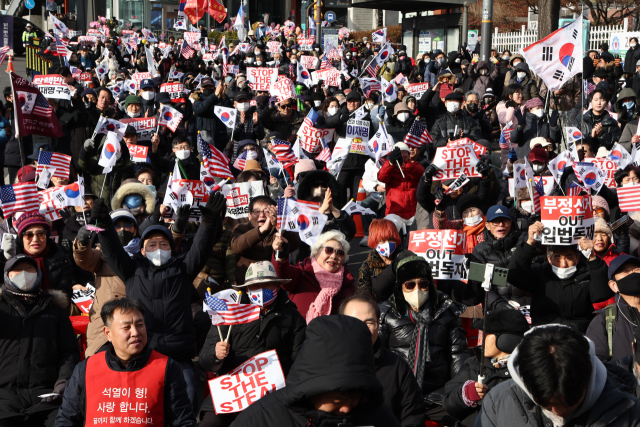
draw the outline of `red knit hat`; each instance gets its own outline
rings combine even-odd
[[[548,154],[546,149],[540,146],[535,146],[531,151],[528,156],[528,159],[532,162],[536,161],[542,163],[546,163],[548,159]]]
[[[18,182],[20,183],[31,182],[31,181],[35,182],[36,170],[36,168],[32,166],[28,165],[28,166],[21,167],[17,173]]]
[[[51,226],[49,224],[46,220],[44,216],[36,212],[28,212],[21,215],[14,223],[19,235],[29,227],[35,225],[40,225],[44,226],[47,230],[51,230]]]

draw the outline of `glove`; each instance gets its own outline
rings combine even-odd
[[[386,111],[386,107],[383,105],[381,105],[378,109],[378,116],[380,121],[384,121],[384,119]]]
[[[211,194],[206,204],[204,207],[200,206],[201,216],[201,220],[202,224],[209,226],[215,225],[218,218],[223,217],[226,212],[226,199],[220,192],[216,192],[212,198]]]
[[[95,147],[95,142],[91,139],[86,139],[84,143],[84,147],[86,151],[92,151]]]
[[[105,202],[103,198],[99,198],[95,200],[91,213],[91,218],[96,221],[96,226],[103,229],[106,229],[112,226],[112,222],[111,218],[109,214],[109,209]]]
[[[178,234],[183,234],[186,228],[190,215],[190,204],[186,204],[181,206],[177,210],[176,215],[176,219],[172,227],[173,231]]]
[[[491,169],[491,167],[486,163],[482,161],[479,161],[476,165],[476,169],[478,173],[480,173],[483,177],[487,177]]]
[[[442,186],[438,186],[434,191],[433,193],[434,197],[436,200],[440,200],[440,203],[436,205],[435,209],[441,211],[445,210],[445,206],[442,202],[445,197],[445,195]]]
[[[88,246],[90,242],[91,233],[93,233],[89,230],[88,230],[86,226],[84,226],[79,229],[77,236],[78,241],[81,246]]]
[[[438,167],[433,164],[430,164],[426,169],[424,173],[425,178],[427,178],[430,180],[430,179],[438,173],[439,169]],[[427,179],[425,179],[426,182]]]
[[[162,225],[164,222],[160,209],[161,205],[160,203],[157,203],[152,214],[152,217],[154,225]]]
[[[394,165],[396,165],[396,163],[398,163],[402,164],[403,162],[402,158],[402,154],[399,148],[394,148],[391,153],[390,153],[388,158],[390,163]]]
[[[16,252],[16,241],[17,237],[9,234],[10,233],[4,233],[2,238],[2,242],[0,246],[4,253],[4,255],[7,260],[15,256]]]
[[[508,160],[512,162],[510,163],[514,163],[517,159],[517,154],[515,150],[513,149],[511,149],[508,154]]]
[[[67,380],[58,380],[55,385],[51,393],[57,395],[43,398],[41,402],[46,403],[52,403],[61,404],[65,388],[66,388]]]
[[[523,115],[519,109],[516,109],[514,116],[515,116],[518,122],[518,126],[523,127],[527,126],[526,125],[526,117],[524,114]]]
[[[508,108],[514,107],[512,108],[517,108],[516,104],[511,100],[510,100],[505,103],[505,106]]]
[[[552,127],[556,127],[558,123],[558,121],[559,115],[558,110],[553,110],[553,111],[549,118],[549,126]]]

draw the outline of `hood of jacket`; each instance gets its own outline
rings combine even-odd
[[[490,245],[493,250],[498,252],[502,252],[511,251],[516,245],[520,237],[520,232],[514,221],[512,221],[512,226],[510,232],[504,238],[496,239],[494,235],[485,227],[483,234],[484,234],[484,242]]]
[[[526,60],[521,54],[517,53],[512,56],[509,62],[509,66],[510,64],[513,68],[513,61],[516,59],[520,59],[522,63],[523,62],[526,62]]]
[[[530,70],[528,64],[525,62],[519,62],[514,68],[514,72],[516,73],[520,71],[522,71],[526,72],[529,77],[530,75]]]
[[[363,322],[355,318],[343,315],[321,316],[311,321],[305,331],[306,338],[287,377],[286,395],[283,400],[284,406],[313,410],[309,402],[309,398],[330,391],[358,391],[363,393],[357,410],[368,409],[374,411],[383,403],[382,386],[376,377],[373,347],[369,330]]]
[[[635,104],[633,110],[635,111],[638,106],[638,99],[636,94],[633,89],[629,88],[624,88],[626,89],[621,90],[617,96],[616,105],[616,111],[621,111],[624,109],[622,105],[622,100],[626,98],[633,98],[635,102]]]
[[[140,195],[144,198],[145,206],[145,212],[151,214],[155,208],[156,202],[156,197],[148,187],[135,179],[131,179],[130,182],[123,183],[116,192],[111,202],[112,209],[121,209],[123,201],[126,196],[136,194]]]
[[[584,337],[589,341],[589,351],[592,367],[592,371],[583,402],[566,421],[579,416],[592,408],[593,405],[598,401],[607,381],[607,370],[601,361],[595,356],[595,345],[588,337]],[[514,381],[527,395],[535,404],[535,401],[529,391],[526,387],[519,373],[518,354],[519,347],[516,347],[508,362],[508,367]],[[535,329],[553,326],[562,326],[564,325],[550,324],[536,327],[525,333],[525,336]]]
[[[333,175],[326,171],[320,170],[316,170],[308,173],[299,183],[297,189],[297,198],[301,200],[309,201],[312,197],[311,193],[313,185],[320,180],[328,184],[328,188],[331,189],[334,206],[338,207],[346,205],[345,197],[345,193],[341,188]]]

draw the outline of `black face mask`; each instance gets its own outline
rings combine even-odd
[[[124,228],[117,232],[120,242],[123,246],[125,246],[134,238],[134,234],[132,232],[126,231]]]
[[[91,216],[90,218],[90,213],[91,211],[87,212],[89,213],[85,212],[83,216],[83,212],[76,212],[76,221],[82,226],[86,225],[85,224],[85,215],[88,223],[89,221],[90,223]]]
[[[204,96],[207,97],[213,94],[214,93],[214,89],[203,89],[203,91],[202,91]]]
[[[477,111],[478,113],[478,104],[470,103],[472,104],[467,104],[467,109],[470,113],[475,114]]]
[[[633,296],[640,296],[640,273],[636,273],[634,272],[621,279],[617,280],[616,281],[619,291],[621,294]]]

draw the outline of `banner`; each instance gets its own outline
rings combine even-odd
[[[74,77],[83,87],[87,88],[89,84],[92,80],[92,74],[90,73],[81,73]]]
[[[201,36],[201,32],[185,32],[183,35],[188,44],[195,49],[200,49],[199,41]]]
[[[308,70],[311,69],[311,70],[315,69],[315,68],[317,64],[318,58],[313,56],[308,55],[304,55],[300,57],[300,62],[302,66]]]
[[[272,54],[280,53],[280,49],[281,43],[278,41],[268,41],[267,44],[268,48],[268,52]]]
[[[278,76],[278,68],[246,68],[247,80],[252,90],[259,91],[270,91],[272,85],[276,83]]]
[[[277,354],[276,350],[269,350],[253,357],[225,375],[210,380],[209,385],[216,414],[240,412],[256,401],[268,394],[285,387],[285,378]]]
[[[347,121],[346,134],[346,138],[352,141],[350,153],[363,154],[367,154],[367,144],[369,140],[369,127],[370,123],[371,122],[351,119]]]
[[[209,197],[209,193],[203,181],[197,180],[193,180],[179,179],[172,182],[172,187],[179,196],[183,196],[183,200],[175,206],[179,206],[185,203],[191,203],[189,222],[200,222],[200,213],[199,206],[205,206]],[[174,220],[176,219],[175,213],[175,209],[173,209],[167,216]],[[193,198],[186,196],[186,193],[190,193]]]
[[[433,180],[446,180],[458,178],[463,174],[470,178],[482,177],[475,169],[478,159],[472,145],[468,145],[436,148],[436,153],[433,162],[439,169],[437,174],[433,178]]]
[[[320,151],[322,147],[319,140],[321,137],[326,144],[327,144],[333,140],[335,132],[335,129],[317,129],[312,126],[305,120],[300,127],[297,134],[301,148],[310,153],[316,153]]]
[[[35,84],[43,95],[47,98],[70,100],[71,98],[71,92],[65,80],[65,78],[57,74],[51,74],[49,75],[36,75],[33,79],[33,84]]]
[[[143,141],[150,141],[152,132],[155,131],[157,124],[155,117],[150,117],[148,118],[134,118],[120,119],[120,122],[133,126],[136,130],[138,142]]]
[[[407,86],[407,93],[412,96],[413,96],[417,99],[415,100],[420,100],[423,95],[429,87],[429,83],[414,83],[416,84],[411,84]]]
[[[594,223],[591,196],[546,196],[541,198],[541,220],[544,226],[542,241],[542,245],[572,245],[577,244],[580,238],[584,237],[588,239],[593,239],[594,233]]]
[[[616,162],[610,159],[602,158],[586,158],[582,161],[587,162],[594,164],[599,167],[601,171],[605,173],[605,185],[610,188],[614,188],[617,186],[614,177],[616,172],[619,168]]]
[[[14,95],[14,104],[21,107],[14,109],[15,123],[17,123],[18,131],[17,135],[22,137],[34,134],[52,137],[60,137],[64,134],[58,119],[49,103],[36,87],[36,86],[27,80],[12,72],[11,77],[12,87]]]
[[[465,266],[465,239],[466,233],[458,230],[421,230],[410,232],[410,236],[408,249],[427,260],[431,266],[433,279],[458,280],[467,279],[467,272]]]
[[[220,190],[226,198],[227,206],[227,212],[226,216],[236,219],[243,218],[248,218],[249,214],[249,205],[252,199],[258,196],[264,195],[264,189],[262,181],[253,181],[251,182],[224,185]]]
[[[277,102],[279,103],[284,101],[288,99],[296,98],[296,92],[292,81],[289,78],[283,77],[271,86],[271,96],[277,97]]]
[[[321,79],[324,83],[324,87],[334,86],[340,88],[341,86],[341,78],[340,80],[341,72],[334,68],[329,69],[314,71],[311,74],[312,78],[312,82],[315,86]]]
[[[149,147],[139,145],[131,144],[127,144],[132,162],[146,163],[148,154]]]
[[[458,147],[468,145],[472,145],[477,158],[481,158],[487,151],[486,147],[468,138],[460,138],[460,139],[447,143],[446,147]]]

